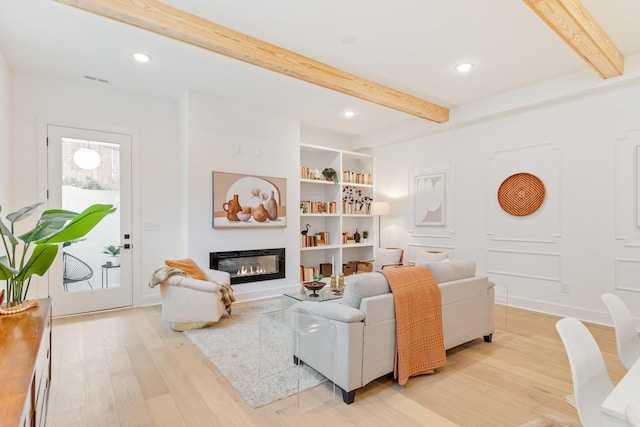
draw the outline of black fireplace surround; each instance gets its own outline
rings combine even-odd
[[[210,268],[216,270],[228,272],[231,277],[231,285],[237,284],[285,278],[285,248],[276,248],[274,249],[267,249],[215,252],[210,252]]]

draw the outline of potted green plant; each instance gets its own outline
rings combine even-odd
[[[102,219],[116,210],[111,204],[94,204],[79,213],[60,209],[53,209],[45,210],[41,215],[34,228],[21,235],[16,236],[15,224],[31,216],[42,203],[37,203],[6,215],[6,220],[11,224],[7,227],[0,217],[0,234],[6,255],[0,257],[0,280],[6,281],[6,293],[7,307],[18,304],[26,299],[31,279],[34,274],[42,276],[48,271],[57,255],[59,244],[79,239],[84,236],[98,224]]]
[[[104,248],[103,254],[111,255],[107,258],[106,265],[108,266],[119,266],[120,264],[119,259],[120,251],[120,247],[115,245],[109,245]]]
[[[322,172],[323,177],[324,175],[325,180],[334,182],[336,185],[338,181],[336,171],[332,168],[325,168]]]

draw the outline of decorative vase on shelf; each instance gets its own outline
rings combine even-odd
[[[354,239],[355,243],[360,243],[361,237],[361,236],[357,229],[356,230],[354,234]]]
[[[274,197],[274,191],[271,191],[271,195],[269,199],[266,204],[267,216],[270,221],[275,221],[278,217],[278,205]]]

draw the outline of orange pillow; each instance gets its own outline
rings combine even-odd
[[[166,265],[183,271],[193,278],[201,280],[207,280],[207,279],[204,273],[196,263],[192,259],[188,258],[183,260],[165,260]]]

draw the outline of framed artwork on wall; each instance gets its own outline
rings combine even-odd
[[[441,226],[446,225],[446,173],[417,173],[413,176],[414,212],[415,225],[422,226]]]
[[[286,227],[286,178],[280,178],[220,172],[213,171],[213,215],[212,222],[213,228],[281,227]]]

